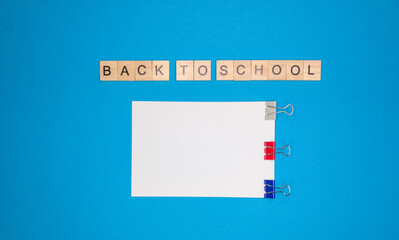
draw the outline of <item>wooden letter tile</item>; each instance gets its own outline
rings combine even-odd
[[[233,80],[234,78],[234,73],[233,75],[234,69],[233,71],[234,65],[234,64],[232,60],[218,60],[217,63],[217,67],[216,72],[217,72],[216,76],[217,76],[216,80]]]
[[[135,64],[135,69],[136,69],[135,73],[135,77],[136,81],[148,81],[152,80],[152,62],[150,61],[136,61]]]
[[[251,80],[251,61],[249,60],[243,60],[239,61],[234,61],[234,80],[236,81],[247,80]]]
[[[287,61],[285,60],[269,60],[269,80],[285,80],[287,79],[286,68]]]
[[[117,64],[117,80],[120,81],[134,81],[135,79],[135,62],[133,61],[118,61]]]
[[[304,70],[303,65],[304,61],[298,60],[299,61],[292,60],[288,60],[287,63],[287,80],[303,80],[304,74]]]
[[[193,67],[193,61],[176,61],[176,80],[179,81],[190,81],[194,80]]]
[[[267,60],[252,60],[251,64],[252,70],[252,80],[268,80],[269,78],[268,73],[269,75],[269,61]]]
[[[152,64],[152,72],[153,80],[156,81],[169,81],[169,61],[153,61]]]
[[[199,81],[210,81],[211,79],[211,61],[209,60],[205,60],[207,61],[194,61],[194,80]]]
[[[116,81],[117,79],[117,61],[100,61],[100,80],[103,81]]]
[[[304,80],[321,80],[321,61],[319,60],[305,60],[304,63]]]

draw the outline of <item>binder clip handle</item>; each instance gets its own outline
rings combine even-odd
[[[268,156],[266,155],[278,154],[282,154],[288,157],[290,154],[291,150],[289,145],[286,145],[281,148],[278,148],[269,146],[265,146],[265,148],[268,148],[276,150],[285,150],[283,149],[288,148],[288,153],[286,153],[283,151],[268,153],[264,155]]]
[[[292,104],[289,104],[284,107],[279,107],[275,106],[267,105],[267,107],[277,109],[282,109],[282,111],[278,111],[266,113],[269,115],[269,114],[273,114],[284,113],[288,115],[292,115],[294,111],[294,108]],[[289,113],[283,109],[288,109],[286,108],[291,107],[291,112]]]
[[[265,184],[265,185],[274,189],[278,189],[280,190],[270,191],[265,193],[265,194],[280,193],[284,194],[285,196],[289,196],[291,192],[289,185],[284,185],[283,187],[279,187],[273,186],[269,184]],[[284,193],[286,192],[282,190],[285,188],[288,188],[288,193]]]

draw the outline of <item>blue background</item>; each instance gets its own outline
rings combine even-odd
[[[190,3],[186,1],[160,2],[150,1],[69,1],[61,2],[1,0],[0,9],[0,239],[7,239],[229,239],[238,238],[353,239],[399,238],[398,188],[398,105],[399,1],[209,1]],[[293,117],[279,116],[276,125],[277,145],[290,144],[294,151],[289,158],[278,157],[276,161],[276,185],[290,184],[293,191],[290,197],[278,195],[276,199],[192,198],[130,198],[131,180],[131,100],[186,101],[246,101],[277,100],[280,107],[292,102],[296,109]],[[219,82],[215,80],[215,64],[217,59],[293,59],[322,59],[322,81],[318,82]],[[170,60],[170,82],[99,82],[99,60],[142,60]],[[212,60],[212,82],[175,82],[175,60]]]

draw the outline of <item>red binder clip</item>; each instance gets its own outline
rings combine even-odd
[[[275,154],[282,154],[286,156],[289,156],[291,151],[289,146],[287,145],[281,148],[277,148],[275,146],[275,142],[264,142],[264,148],[265,146],[264,153],[265,151],[264,160],[275,160]],[[276,152],[276,149],[279,150],[285,150],[283,149],[288,148],[288,152],[287,154],[283,151]]]

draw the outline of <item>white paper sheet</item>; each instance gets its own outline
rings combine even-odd
[[[264,179],[274,180],[274,161],[264,160],[264,141],[275,141],[275,120],[265,120],[265,102],[132,102],[132,196],[163,196],[206,197],[247,197],[264,198]]]

